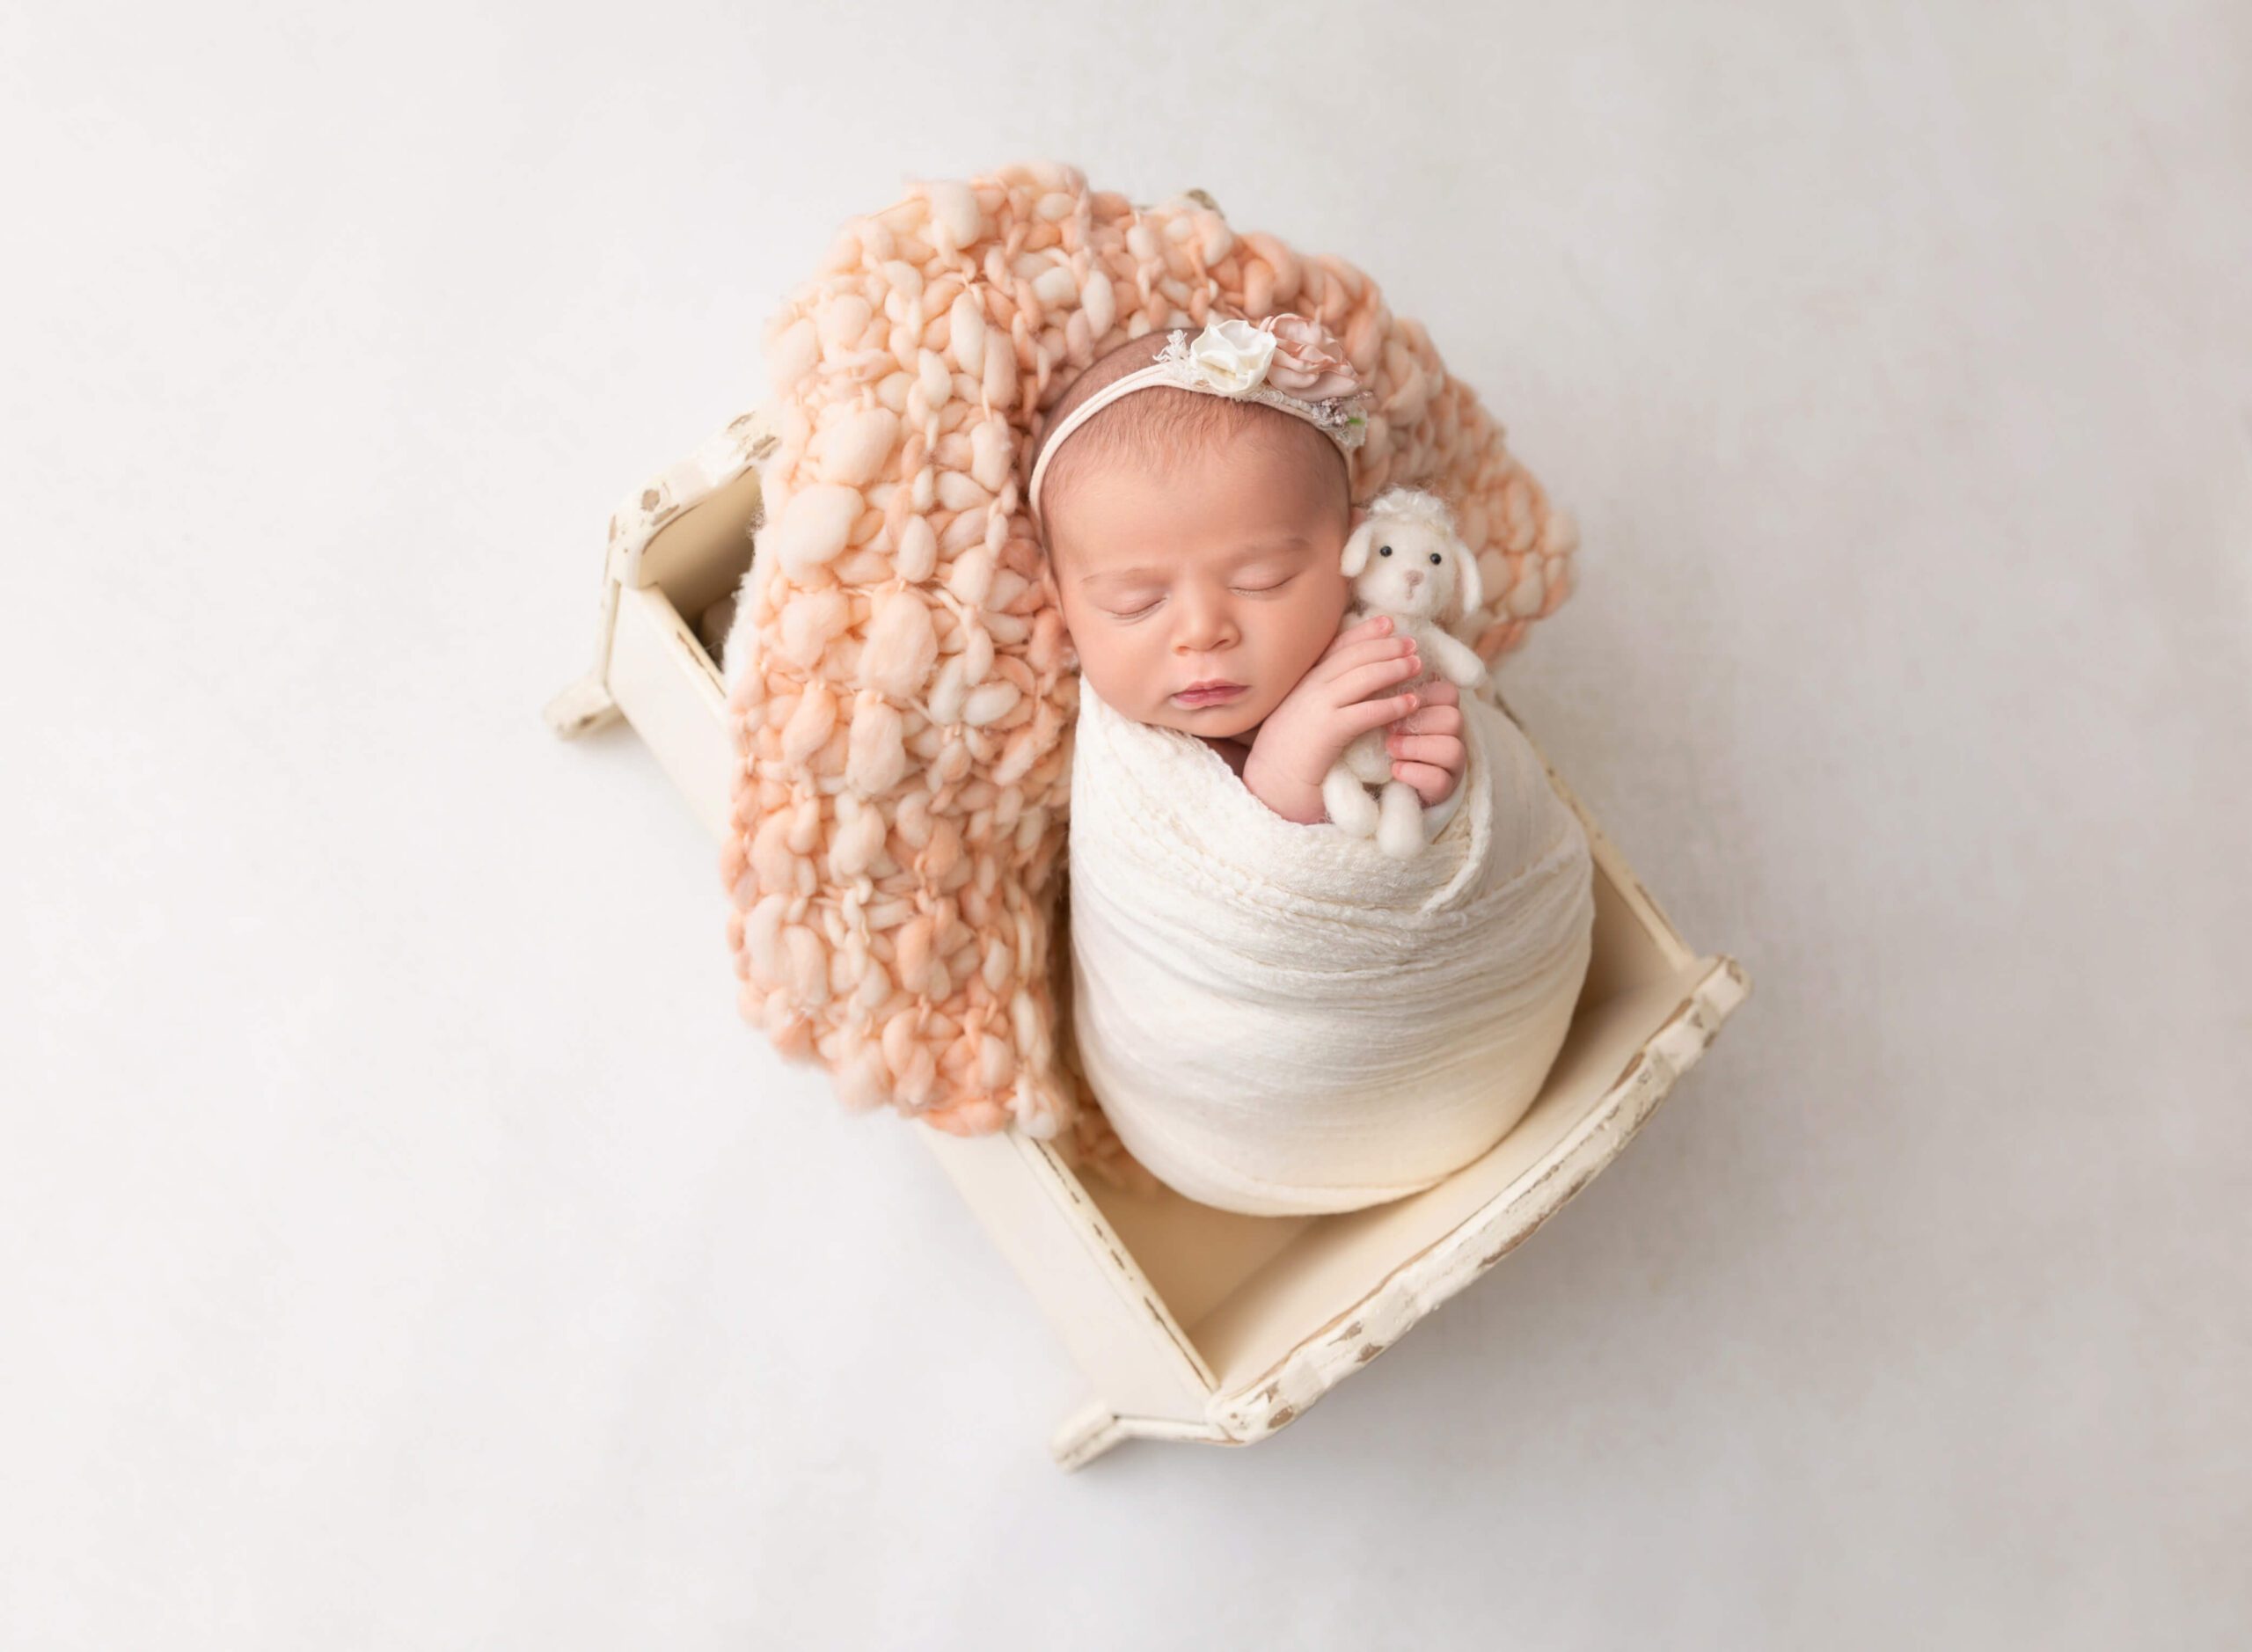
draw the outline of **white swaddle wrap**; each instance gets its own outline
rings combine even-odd
[[[1069,885],[1073,1038],[1083,1070],[1123,1144],[1162,1181],[1198,1202],[1256,1215],[1339,1212],[1418,1192],[1483,1153],[1524,1115],[1554,1063],[1589,963],[1593,911],[1590,852],[1578,818],[1551,786],[1538,754],[1497,704],[1464,691],[1465,770],[1435,837],[1420,855],[1400,859],[1331,824],[1285,822],[1249,793],[1220,755],[1192,735],[1132,721],[1103,702],[1081,679],[1070,808]]]

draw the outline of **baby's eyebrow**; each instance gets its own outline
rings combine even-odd
[[[1291,533],[1261,538],[1233,552],[1229,559],[1241,560],[1277,549],[1303,548],[1309,543],[1302,534]],[[1108,581],[1120,581],[1162,575],[1166,570],[1159,567],[1138,566],[1122,569],[1100,571],[1082,575],[1079,582],[1085,587]]]

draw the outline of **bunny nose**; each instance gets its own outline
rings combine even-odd
[[[1420,572],[1411,571],[1405,574],[1405,583],[1409,588],[1413,588],[1420,582],[1422,576]]]

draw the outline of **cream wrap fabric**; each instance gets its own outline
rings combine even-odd
[[[1593,913],[1591,854],[1580,822],[1507,713],[1481,693],[1463,695],[1466,764],[1448,816],[1422,855],[1400,860],[1330,824],[1286,822],[1251,794],[1217,752],[1188,734],[1132,721],[1082,683],[1075,729],[1069,852],[1073,1035],[1083,1072],[1122,1142],[1155,1177],[1196,1202],[1254,1215],[1336,1212],[1420,1191],[1484,1152],[1524,1115],[1554,1063],[1589,963]]]

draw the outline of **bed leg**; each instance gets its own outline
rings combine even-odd
[[[545,717],[552,730],[561,738],[569,739],[618,720],[621,713],[599,671],[590,673],[570,684],[550,700],[545,709]]]
[[[1073,1472],[1098,1458],[1128,1436],[1117,1416],[1101,1400],[1090,1400],[1064,1420],[1050,1437],[1050,1451],[1060,1469]]]

